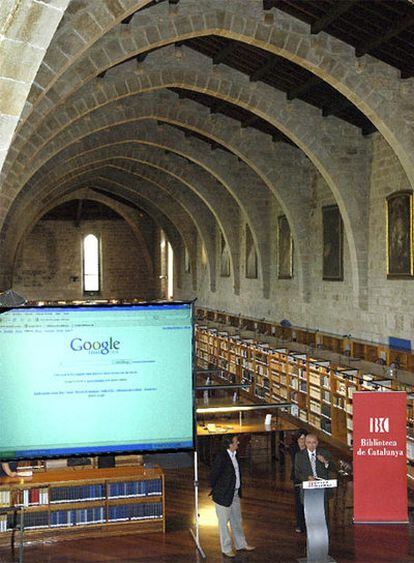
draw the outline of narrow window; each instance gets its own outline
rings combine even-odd
[[[98,238],[92,234],[86,235],[83,240],[83,283],[85,292],[100,292],[100,265],[99,242]]]

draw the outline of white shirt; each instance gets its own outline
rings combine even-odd
[[[316,459],[317,461],[316,454],[316,450],[313,451],[307,450],[309,458],[309,459],[312,469],[314,468],[314,477],[317,477],[316,464]],[[312,459],[314,459],[314,464],[313,466]]]
[[[315,467],[316,469],[316,464],[317,456],[316,451],[315,449],[312,453],[310,450],[307,450],[310,462],[312,467],[312,461],[311,461],[313,453],[314,455],[315,453]],[[326,469],[329,465],[329,462],[328,462],[324,464]]]
[[[240,475],[238,462],[236,456],[236,452],[232,452],[228,449],[227,451],[233,464],[236,476],[236,479],[235,490],[238,490],[240,487]]]

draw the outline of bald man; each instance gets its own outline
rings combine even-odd
[[[316,434],[310,433],[305,437],[305,449],[298,452],[295,458],[295,476],[301,482],[319,479],[329,479],[329,475],[330,471],[336,471],[336,467],[333,461],[330,453],[326,450],[318,447],[318,438]],[[332,494],[332,489],[325,489],[324,494],[325,515],[327,526],[329,526],[329,505],[328,500]],[[301,499],[303,504],[303,488],[301,491]]]
[[[331,454],[326,450],[318,447],[318,438],[316,434],[310,433],[305,437],[305,449],[298,452],[295,458],[295,476],[300,481],[314,480],[318,478],[325,479],[329,479],[329,471],[336,471],[336,467],[332,460]]]

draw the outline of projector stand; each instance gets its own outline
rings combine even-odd
[[[206,556],[200,544],[199,539],[199,518],[198,495],[199,484],[198,479],[198,458],[197,449],[194,452],[194,488],[195,510],[195,531],[190,528],[190,533],[192,536],[196,546],[199,552],[204,560]]]
[[[23,563],[24,559],[24,506],[21,506],[19,513],[19,523],[17,523],[17,513],[15,513],[14,522],[15,525],[12,530],[11,543],[11,553],[14,561],[18,561],[19,563]],[[18,559],[15,558],[15,534],[18,529],[19,531],[19,546]]]

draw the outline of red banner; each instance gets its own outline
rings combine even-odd
[[[353,396],[353,440],[354,480],[354,523],[408,523],[406,448],[406,392],[355,392]]]

